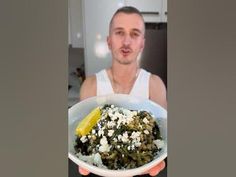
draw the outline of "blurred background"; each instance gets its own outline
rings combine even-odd
[[[167,87],[167,0],[90,0],[68,0],[68,42],[69,58],[68,65],[69,63],[68,74],[68,109],[79,101],[79,93],[81,85],[86,76],[92,75],[101,70],[107,68],[111,65],[111,56],[106,43],[106,39],[108,32],[109,23],[112,16],[117,9],[123,6],[133,6],[140,10],[144,18],[146,29],[146,42],[144,50],[140,60],[140,66],[152,73],[159,75]],[[73,162],[69,160],[69,177],[76,177],[80,176],[77,170],[77,166]],[[166,169],[157,176],[160,177],[167,177],[167,171]],[[92,174],[88,176],[97,176]]]

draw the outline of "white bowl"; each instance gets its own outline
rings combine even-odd
[[[167,111],[159,105],[149,100],[145,99],[136,98],[129,95],[119,94],[113,94],[113,95],[93,97],[89,98],[78,103],[69,109],[69,113],[68,142],[68,157],[75,163],[81,167],[88,170],[92,173],[102,176],[112,177],[116,176],[123,177],[133,176],[142,174],[146,172],[159,163],[167,157]],[[97,167],[89,164],[79,159],[75,154],[74,146],[76,137],[75,134],[75,130],[77,125],[86,115],[90,113],[90,111],[96,107],[105,104],[113,104],[116,106],[123,107],[128,109],[139,110],[145,110],[150,112],[159,120],[159,124],[160,132],[165,143],[164,147],[160,152],[158,156],[154,158],[154,160],[144,165],[137,168],[124,170],[111,170]]]

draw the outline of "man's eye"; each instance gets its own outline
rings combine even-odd
[[[114,34],[121,35],[123,35],[123,32],[122,31],[118,31]]]
[[[139,35],[139,33],[133,33],[132,36],[134,37],[138,37]]]

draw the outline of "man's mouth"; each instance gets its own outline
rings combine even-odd
[[[121,52],[123,56],[127,56],[131,53],[131,49],[123,48],[122,47]]]

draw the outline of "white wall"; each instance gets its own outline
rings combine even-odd
[[[84,48],[84,42],[83,29],[83,25],[82,8],[82,0],[69,0],[69,35],[68,33],[69,37],[68,43],[72,45],[72,47],[77,48]]]
[[[82,0],[83,8],[84,25],[85,53],[84,51],[85,57],[85,70],[86,76],[91,75],[101,70],[110,66],[111,64],[111,55],[109,51],[106,43],[106,39],[108,35],[109,27],[109,22],[113,14],[120,6],[124,4],[124,0]]]

